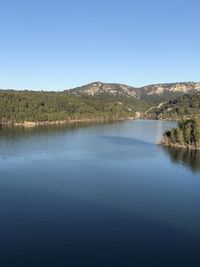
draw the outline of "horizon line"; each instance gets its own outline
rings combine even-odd
[[[133,88],[138,89],[149,86],[160,85],[169,84],[173,84],[196,83],[200,83],[200,81],[188,81],[170,82],[162,82],[146,84],[141,86],[135,86],[124,83],[116,82],[106,82],[98,81],[94,81],[82,85],[78,85],[73,87],[61,89],[39,89],[33,88],[35,89],[25,88],[0,88],[0,90],[21,91],[36,91],[53,92],[61,92],[69,90],[71,90],[85,86],[95,84],[95,83],[110,84],[123,85],[128,86]]]

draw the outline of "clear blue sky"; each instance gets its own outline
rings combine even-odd
[[[194,0],[58,0],[0,0],[0,34],[1,38],[0,45],[0,88],[59,90],[73,87],[95,81],[112,82],[118,82],[137,86],[154,83],[163,82],[188,81],[200,81],[200,0]]]

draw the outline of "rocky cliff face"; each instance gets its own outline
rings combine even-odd
[[[169,99],[174,97],[172,96],[178,96],[182,95],[186,93],[193,93],[200,92],[200,83],[191,82],[185,83],[187,82],[181,83],[172,83],[158,84],[150,85],[138,88],[122,84],[112,83],[108,83],[97,82],[79,87],[65,91],[71,94],[76,95],[80,94],[95,95],[106,94],[115,95],[119,95],[133,97],[140,99],[147,99],[160,98]]]
[[[140,89],[144,90],[147,95],[151,95],[155,94],[160,95],[166,92],[181,93],[187,93],[192,91],[195,92],[200,91],[200,83],[189,82],[187,83],[175,83],[159,84],[151,85],[143,87]]]

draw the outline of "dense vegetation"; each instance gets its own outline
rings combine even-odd
[[[119,93],[117,92],[112,94],[108,92],[105,92],[101,94],[92,95],[76,93],[76,91],[52,92],[45,92],[5,90],[0,90],[0,125],[7,124],[12,124],[28,122],[37,122],[42,123],[51,122],[70,121],[74,120],[78,121],[91,120],[114,120],[130,118],[135,116],[136,112],[143,118],[158,119],[171,119],[182,120],[200,116],[200,93],[196,93],[186,94],[175,99],[160,103],[154,103],[155,99],[151,101],[144,101],[136,97]],[[112,85],[114,90],[116,88]]]
[[[175,99],[183,95],[183,93],[181,92],[171,92],[167,91],[161,94],[147,94],[144,92],[141,93],[140,99],[148,103],[153,104],[155,105],[160,103],[162,102],[166,102],[172,100],[170,99]]]
[[[200,93],[196,93],[198,94],[186,94],[173,100],[168,101],[168,102],[163,104],[161,107],[154,111],[156,114],[157,118],[166,119],[179,119],[195,117],[199,115],[200,115]]]
[[[173,128],[172,130],[165,132],[163,139],[163,144],[169,146],[179,146],[196,149],[200,149],[200,118],[195,118],[197,119],[190,119],[182,121],[180,121],[177,128]]]
[[[139,108],[143,109],[147,106],[138,104],[138,99],[120,99],[116,97],[98,96],[89,96],[85,95],[79,96],[75,96],[69,95],[65,92],[46,92],[24,91],[4,90],[0,90],[0,124],[9,124],[22,123],[26,121],[35,122],[67,121],[72,120],[88,120],[92,119],[101,120],[113,120],[125,118],[134,117],[135,112],[133,112]]]

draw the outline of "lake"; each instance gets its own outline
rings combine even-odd
[[[0,130],[0,266],[7,266],[110,266],[193,266],[200,266],[200,152],[165,148],[156,144],[160,139],[164,131],[175,126],[176,122],[135,120],[107,124],[89,125],[85,124],[66,126],[30,128],[9,128]]]

